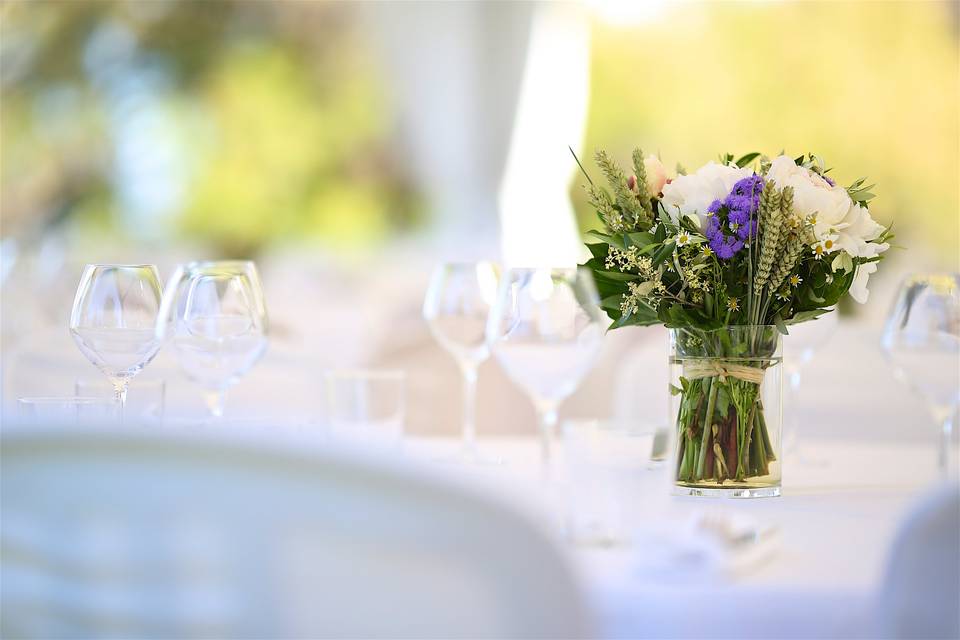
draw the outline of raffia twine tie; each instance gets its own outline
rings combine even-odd
[[[727,376],[760,385],[763,381],[765,372],[763,368],[721,362],[717,360],[697,360],[684,362],[683,367],[683,376],[689,380],[693,380],[710,377],[718,377],[725,383]]]

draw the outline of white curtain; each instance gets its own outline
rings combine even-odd
[[[578,147],[583,136],[588,84],[588,28],[579,5],[568,3],[399,2],[368,5],[399,117],[408,165],[429,199],[436,224],[436,259],[465,259],[498,256],[509,264],[570,263],[578,257],[579,242],[566,189],[573,163],[566,146]]]
[[[581,5],[572,3],[549,3],[541,6],[535,17],[506,169],[500,191],[501,238],[503,261],[509,265],[536,266],[561,266],[574,264],[582,258],[584,253],[568,192],[568,186],[575,163],[568,146],[579,152],[586,122],[589,86],[589,27]]]

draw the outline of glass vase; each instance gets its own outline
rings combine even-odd
[[[781,336],[775,326],[730,326],[715,330],[671,329],[671,392],[670,415],[675,417],[675,493],[681,495],[744,498],[779,496],[781,483],[781,389],[782,367]]]

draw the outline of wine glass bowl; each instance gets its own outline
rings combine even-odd
[[[185,375],[203,388],[210,413],[215,418],[222,417],[226,391],[240,379],[261,358],[267,347],[268,323],[260,279],[254,264],[246,261],[193,262],[179,267],[167,285],[156,330],[159,337],[170,341]]]
[[[123,406],[129,381],[152,360],[159,350],[161,343],[154,330],[161,302],[161,293],[157,268],[152,265],[91,264],[86,266],[77,289],[70,320],[70,332],[76,344],[85,357],[106,375],[113,385],[117,401]]]
[[[940,425],[940,441],[939,464],[943,473],[949,472],[951,452],[953,448],[953,416],[960,404],[960,274],[916,274],[908,277],[903,283],[885,326],[882,339],[882,348],[897,377],[924,399],[934,418]]]
[[[591,274],[583,268],[514,268],[505,272],[487,328],[487,339],[494,356],[509,378],[530,396],[537,411],[541,429],[541,451],[545,466],[550,460],[550,446],[556,424],[559,404],[574,392],[597,358],[604,333],[605,317],[599,306],[599,300]]]
[[[423,316],[434,338],[456,361],[463,379],[464,411],[462,429],[463,452],[469,459],[478,460],[475,448],[475,404],[478,367],[490,356],[485,333],[490,309],[496,297],[500,268],[489,262],[470,263],[445,263],[437,266],[432,274],[423,306]]]

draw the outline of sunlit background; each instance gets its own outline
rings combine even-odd
[[[957,3],[944,2],[594,2],[585,4],[268,2],[5,2],[1,5],[0,232],[2,239],[4,394],[19,392],[9,372],[16,357],[32,358],[53,334],[66,341],[66,315],[84,262],[156,261],[165,277],[176,262],[199,257],[251,257],[262,264],[274,328],[272,358],[297,353],[306,369],[340,363],[404,364],[428,338],[418,314],[428,270],[440,258],[489,256],[516,263],[576,258],[578,236],[593,224],[568,145],[587,158],[600,146],[625,160],[635,144],[692,170],[722,152],[819,153],[843,184],[865,175],[877,184],[873,215],[895,229],[900,247],[871,283],[875,295],[867,312],[882,318],[897,280],[910,269],[957,269],[960,244]],[[412,379],[413,393],[427,393],[454,368],[435,347],[428,358],[412,358],[425,377]],[[502,382],[503,406],[523,401]],[[481,410],[481,421],[494,422],[497,402]]]

